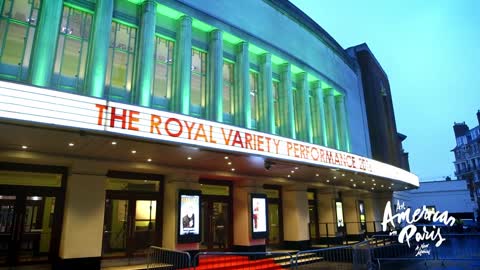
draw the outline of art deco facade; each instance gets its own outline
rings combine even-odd
[[[312,20],[288,1],[276,0],[215,1],[211,0],[117,0],[113,1],[73,0],[2,0],[0,4],[0,215],[0,265],[52,263],[56,269],[99,269],[101,264],[117,258],[129,258],[128,262],[141,260],[146,247],[153,244],[180,250],[261,250],[278,248],[305,249],[316,243],[361,237],[379,230],[382,211],[393,191],[418,187],[418,178],[395,163],[372,154],[372,139],[379,134],[369,131],[368,112],[359,62],[340,47],[334,39]],[[186,190],[201,193],[199,217],[199,242],[185,243],[180,240],[179,229],[190,225],[182,223],[179,195]],[[254,240],[251,234],[251,194],[264,194],[268,202],[268,237]]]

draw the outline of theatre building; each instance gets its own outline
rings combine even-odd
[[[54,269],[97,269],[108,263],[135,263],[143,260],[147,246],[154,245],[176,250],[259,251],[282,249],[307,249],[322,243],[350,243],[379,230],[385,204],[395,190],[418,188],[418,177],[401,168],[400,158],[389,160],[400,144],[397,140],[379,140],[376,136],[398,136],[393,122],[371,120],[383,113],[370,107],[391,100],[390,96],[370,103],[379,87],[373,72],[365,72],[361,48],[345,50],[315,22],[286,0],[253,0],[231,1],[199,0],[1,0],[0,8],[0,267],[34,264],[54,265]],[[388,150],[385,155],[375,155],[383,147]],[[393,107],[387,116],[379,119],[392,119]],[[375,123],[375,133],[368,128]]]

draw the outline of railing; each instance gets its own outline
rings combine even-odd
[[[180,251],[167,249],[154,246],[150,246],[147,256],[147,270],[159,270],[182,269],[191,269],[191,257],[189,253]]]
[[[352,246],[338,246],[340,247],[325,248],[321,249],[300,251],[295,254],[294,259],[295,265],[295,269],[307,270],[322,269],[336,269],[341,270],[343,269],[348,270],[352,269]]]

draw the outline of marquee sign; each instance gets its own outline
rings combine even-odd
[[[1,81],[0,86],[0,117],[18,120],[23,120],[62,126],[115,133],[152,139],[158,141],[192,145],[250,154],[335,168],[364,173],[396,180],[413,185],[419,186],[418,177],[399,168],[357,155],[287,138],[179,114],[83,96]]]

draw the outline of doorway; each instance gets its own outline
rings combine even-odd
[[[232,226],[233,222],[232,217],[231,190],[230,183],[220,184],[215,181],[207,181],[203,180],[201,186],[202,195],[201,198],[201,213],[202,217],[200,226],[201,230],[201,238],[200,249],[207,250],[225,250],[230,248],[232,241]]]
[[[313,190],[309,190],[307,193],[308,200],[309,222],[309,232],[310,240],[314,242],[319,239],[319,234],[318,209],[317,205],[316,192]]]
[[[29,264],[50,264],[57,258],[62,222],[64,190],[62,186],[65,175],[53,173],[40,173],[17,171],[0,171],[0,266],[15,266]],[[43,171],[46,169],[34,166],[15,164],[13,169],[38,169]]]
[[[102,244],[102,258],[105,264],[112,265],[143,264],[150,245],[161,245],[160,212],[161,207],[160,202],[161,194],[159,193],[160,181],[144,180],[118,179],[108,178],[105,204],[104,227],[104,232]]]
[[[266,242],[268,248],[272,249],[280,248],[283,240],[282,237],[283,233],[282,222],[283,216],[282,216],[281,193],[281,187],[277,186],[265,185],[264,189],[267,196],[268,218],[268,238]]]

